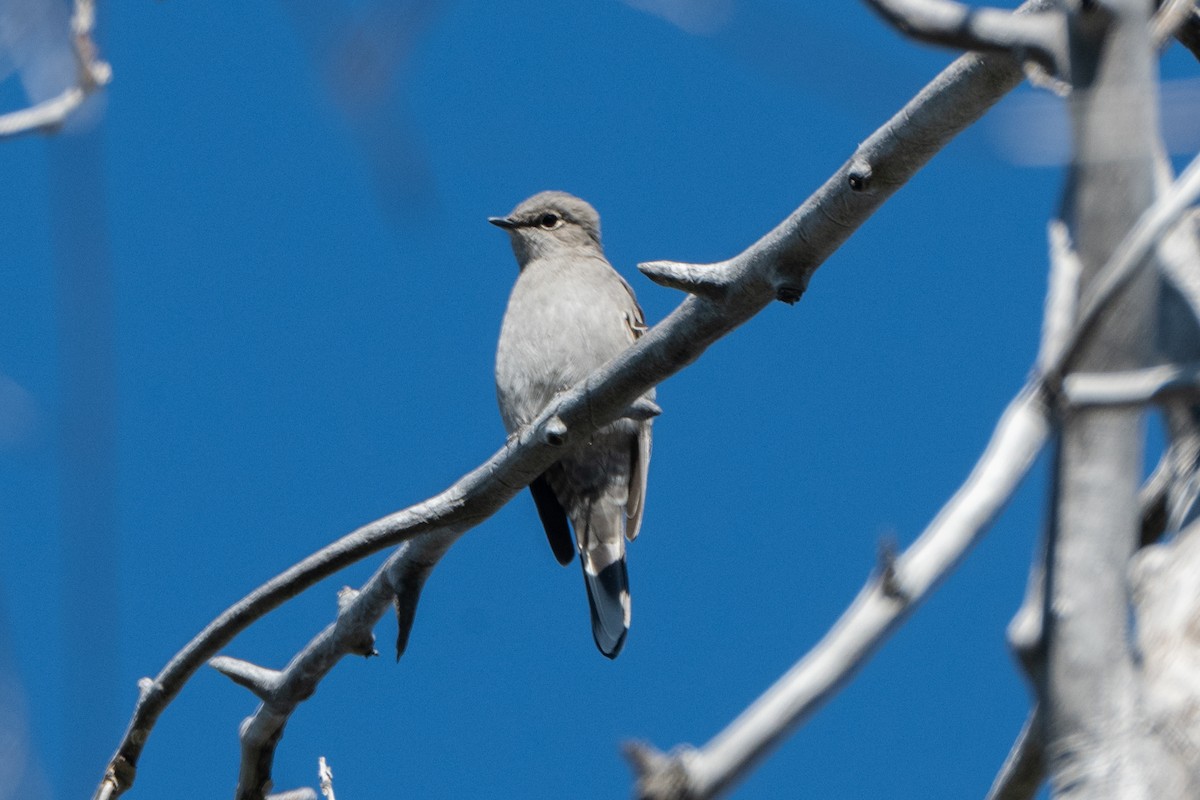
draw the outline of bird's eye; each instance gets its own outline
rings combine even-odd
[[[548,230],[556,228],[562,223],[562,219],[558,214],[550,212],[542,215],[538,220],[538,225],[542,228]]]

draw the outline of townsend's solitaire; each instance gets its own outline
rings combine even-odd
[[[532,421],[556,395],[571,388],[627,348],[645,331],[644,316],[629,285],[606,260],[601,246],[599,216],[587,202],[563,192],[541,192],[518,205],[508,216],[488,220],[508,231],[520,271],[510,297],[500,333],[496,364],[497,395],[504,425],[511,435]],[[605,657],[616,658],[624,642],[631,617],[624,539],[635,539],[642,520],[651,441],[651,422],[623,418],[601,428],[529,484],[552,550],[561,565],[569,563],[578,547],[588,594],[594,640]],[[568,517],[575,532],[574,543],[567,526]],[[653,400],[653,389],[644,397]]]

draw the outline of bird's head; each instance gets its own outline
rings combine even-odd
[[[544,191],[522,202],[507,217],[489,217],[489,222],[508,231],[519,265],[523,268],[529,261],[557,253],[568,254],[590,251],[602,253],[599,215],[590,204],[568,193],[557,191]]]

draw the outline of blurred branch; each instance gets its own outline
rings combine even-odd
[[[1103,797],[1140,798],[1196,796],[1185,768],[1146,727],[1138,659],[1131,646],[1128,567],[1142,535],[1138,488],[1145,457],[1141,408],[1062,408],[1059,442],[1051,482],[1051,519],[1047,534],[1043,612],[1043,649],[1032,673],[1042,720],[1049,780],[1060,800]],[[1157,197],[1156,160],[1160,151],[1155,55],[1150,28],[1150,5],[1137,0],[1071,5],[1068,42],[1072,87],[1068,100],[1074,154],[1063,193],[1062,217],[1069,226],[1082,265],[1081,290],[1085,297],[1078,327],[1086,333],[1058,372],[1129,372],[1152,364],[1161,283],[1158,271],[1145,268],[1155,261],[1155,244],[1183,211],[1171,208],[1171,195]],[[1175,185],[1176,195],[1188,192],[1186,176]],[[1125,259],[1125,274],[1111,267]]]
[[[1061,360],[1069,347],[1077,313],[1077,300],[1080,274],[1082,267],[1074,250],[1067,227],[1061,220],[1055,219],[1048,224],[1048,235],[1050,255],[1050,271],[1046,300],[1044,306],[1042,333],[1036,365],[1039,371],[1044,373]]]
[[[1044,370],[1052,384],[1060,383],[1067,364],[1078,357],[1082,344],[1095,328],[1112,299],[1140,275],[1162,243],[1169,240],[1172,228],[1181,223],[1190,224],[1191,205],[1200,197],[1200,155],[1191,162],[1178,179],[1161,191],[1153,204],[1142,212],[1127,234],[1112,251],[1111,255],[1086,288],[1072,340],[1057,360]]]
[[[1037,372],[1044,374],[1063,358],[1070,346],[1075,323],[1078,289],[1082,265],[1073,247],[1067,227],[1061,220],[1053,219],[1048,226],[1050,265],[1047,294],[1044,310],[1041,342],[1036,363]],[[986,800],[1033,800],[1045,777],[1045,758],[1039,710],[1035,704],[989,791]],[[1038,680],[1037,669],[1042,662],[1045,643],[1044,613],[1046,541],[1042,540],[1030,571],[1022,603],[1007,628],[1007,641],[1032,684]],[[1051,445],[1057,449],[1057,440]]]
[[[1096,282],[1107,289],[1090,304],[1089,318],[1099,312],[1155,251],[1160,255],[1168,285],[1185,298],[1195,294],[1194,280],[1184,266],[1200,264],[1194,253],[1194,231],[1187,207],[1198,191],[1191,168],[1173,184],[1163,162],[1159,176],[1160,192],[1157,204],[1143,214]],[[1056,220],[1050,226],[1051,273],[1039,370],[1053,374],[1078,346],[1076,341],[1060,342],[1057,347],[1046,347],[1049,341],[1062,338],[1051,333],[1070,323],[1081,265],[1064,224]],[[1167,524],[1171,496],[1196,473],[1196,448],[1188,449],[1182,437],[1170,431],[1170,448],[1138,496],[1141,522],[1138,540],[1144,544],[1159,538]],[[1013,650],[1035,687],[1044,680],[1047,641],[1043,609],[1046,603],[1045,544],[1032,569],[1024,601],[1009,626],[1008,639]],[[987,800],[1022,800],[1033,797],[1045,776],[1044,738],[1040,729],[1040,716],[1036,707],[993,786]],[[1165,365],[1136,373],[1088,375],[1072,374],[1065,377],[1062,390],[1071,406],[1089,400],[1090,384],[1128,389],[1130,376],[1141,376],[1137,397],[1126,397],[1132,405],[1163,398],[1163,388],[1188,370],[1185,366]],[[1190,305],[1183,313],[1194,330],[1195,308]],[[1188,356],[1196,342],[1189,341],[1175,353]]]
[[[265,800],[317,800],[317,793],[310,788],[300,788],[302,789],[291,790],[280,793],[274,793],[268,796]]]
[[[1044,310],[1041,340],[1036,362],[1036,370],[1043,375],[1055,369],[1072,345],[1072,335],[1076,325],[1077,299],[1082,265],[1071,241],[1069,231],[1063,220],[1053,219],[1048,226],[1048,238],[1050,261],[1047,293]],[[1036,672],[1044,653],[1044,615],[1046,542],[1043,538],[1030,571],[1022,604],[1007,627],[1007,638],[1010,646],[1031,682],[1035,684],[1039,677]],[[1035,745],[1035,741],[1023,733],[1018,746],[1027,749]],[[1000,775],[991,790],[996,793],[1009,780]],[[1011,755],[1002,772],[1009,769],[1013,756]]]
[[[951,0],[865,0],[867,5],[890,24],[905,35],[924,42],[963,50],[1007,53],[1018,59],[1031,59],[1055,74],[1063,74],[1066,36],[1064,15],[1056,10],[1027,14],[986,7],[973,8]]]
[[[43,772],[30,729],[26,687],[22,683],[12,651],[9,618],[4,599],[0,596],[0,755],[3,771],[0,775],[0,800],[49,800],[51,794],[45,783]]]
[[[1186,223],[1173,227],[1157,246],[1157,259],[1164,276],[1159,312],[1159,347],[1164,358],[1177,362],[1200,360],[1200,233],[1197,227],[1200,217],[1195,209],[1190,209]],[[1159,479],[1161,517],[1150,520],[1154,525],[1143,524],[1142,543],[1147,544],[1188,527],[1200,513],[1200,413],[1200,403],[1194,400],[1168,401],[1162,411],[1169,445],[1154,476]],[[1160,192],[1168,190],[1172,176],[1169,163],[1164,156],[1159,158],[1155,184]]]
[[[1188,23],[1189,19],[1195,11],[1195,0],[1165,0],[1161,2],[1156,1],[1156,9],[1151,21],[1151,38],[1157,48],[1162,48],[1174,37],[1179,37]]]
[[[318,774],[320,785],[322,795],[329,800],[336,800],[333,785],[333,773],[325,758],[323,756],[319,758],[318,769]]]
[[[1171,22],[1175,22],[1177,26],[1174,31],[1174,37],[1198,59],[1200,59],[1200,9],[1196,8],[1194,0],[1184,0],[1176,4],[1188,7],[1186,12],[1181,12],[1178,19],[1172,19]],[[1168,24],[1164,24],[1161,28],[1166,29]]]
[[[425,149],[400,90],[408,78],[408,64],[421,36],[435,23],[445,6],[443,0],[369,0],[360,3],[343,0],[286,0],[282,4],[306,48],[332,102],[344,119],[364,158],[380,207],[396,225],[419,224],[436,204],[436,186]]]
[[[0,115],[0,139],[37,131],[51,131],[61,125],[71,113],[81,106],[88,96],[109,82],[112,71],[110,65],[99,59],[98,49],[92,38],[95,21],[94,0],[75,0],[70,26],[72,46],[77,65],[76,84],[65,89],[58,95],[28,108]]]
[[[1182,398],[1200,401],[1200,362],[1187,364],[1166,364],[1123,372],[1099,373],[1074,373],[1064,378],[1063,395],[1069,404],[1076,407],[1115,406],[1137,406],[1165,400]]]

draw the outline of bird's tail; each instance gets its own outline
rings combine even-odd
[[[623,508],[600,499],[590,504],[584,515],[582,532],[577,528],[585,584],[588,596],[593,634],[598,649],[608,658],[616,658],[623,646],[630,623],[631,603],[625,557]]]

